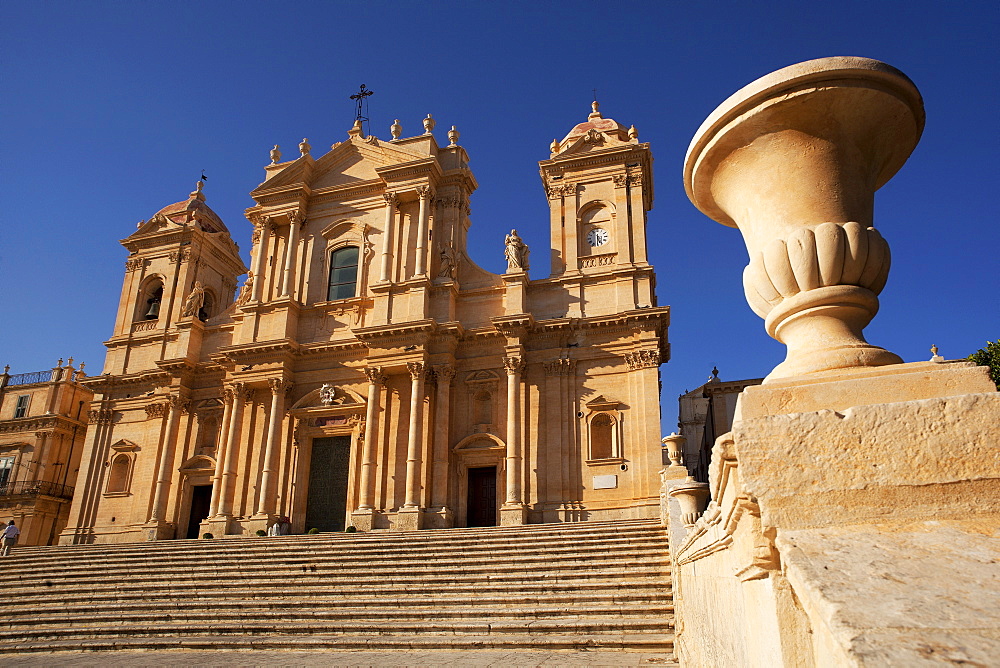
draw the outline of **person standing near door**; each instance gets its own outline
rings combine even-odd
[[[14,520],[10,520],[3,530],[0,534],[0,543],[2,543],[2,547],[0,547],[0,556],[8,556],[12,547],[16,545],[20,531],[16,526]]]

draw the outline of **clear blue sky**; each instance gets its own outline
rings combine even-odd
[[[695,130],[716,105],[745,84],[780,67],[817,57],[852,54],[885,60],[911,76],[924,96],[928,119],[922,141],[902,171],[877,194],[875,222],[892,247],[893,267],[868,339],[912,361],[928,359],[932,342],[949,358],[963,357],[1000,335],[1000,293],[997,156],[1000,152],[1000,2],[977,2],[520,2],[0,2],[0,281],[0,361],[16,373],[49,368],[59,356],[74,356],[99,374],[118,302],[126,253],[117,242],[164,205],[183,199],[206,169],[208,202],[230,226],[246,257],[250,229],[242,215],[275,142],[291,155],[301,137],[309,137],[315,155],[345,137],[354,115],[349,95],[363,82],[376,92],[369,107],[373,134],[387,139],[393,119],[400,118],[406,137],[419,132],[422,116],[435,115],[439,143],[454,123],[481,187],[473,196],[471,255],[482,267],[503,271],[503,232],[516,226],[540,259],[547,256],[547,206],[535,163],[548,157],[548,144],[587,117],[592,89],[597,88],[603,112],[627,126],[633,123],[654,152],[655,202],[649,220],[650,255],[657,270],[659,303],[672,305],[673,359],[663,367],[663,424],[668,432],[676,420],[676,395],[703,382],[715,364],[724,380],[763,376],[783,358],[783,347],[769,338],[742,296],[741,273],[748,258],[739,232],[708,220],[687,201],[680,178],[684,153]]]

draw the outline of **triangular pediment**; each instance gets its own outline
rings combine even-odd
[[[310,184],[314,190],[369,181],[378,180],[379,176],[376,171],[376,166],[381,166],[380,161],[376,162],[352,144],[346,144],[346,150],[338,151],[339,146],[322,158],[319,162]]]

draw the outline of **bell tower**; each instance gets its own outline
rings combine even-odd
[[[197,360],[198,352],[188,348],[200,346],[201,336],[177,336],[185,330],[199,333],[206,322],[222,313],[232,305],[237,276],[246,272],[237,247],[223,221],[205,202],[202,180],[187,199],[163,208],[148,220],[139,223],[135,232],[120,242],[130,253],[125,263],[125,274],[113,337],[106,343],[108,350],[104,373],[123,374],[157,368],[156,362],[167,359],[192,357]]]
[[[614,300],[619,309],[654,306],[653,275],[647,260],[646,235],[646,214],[652,207],[653,196],[651,152],[647,143],[640,143],[635,127],[626,128],[612,119],[603,117],[596,100],[586,121],[578,124],[561,140],[554,140],[550,146],[550,159],[539,162],[540,172],[550,205],[551,275],[574,283],[579,280],[584,291],[591,278],[606,277],[631,269],[636,286],[631,298],[618,294]]]

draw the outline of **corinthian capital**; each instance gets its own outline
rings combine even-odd
[[[396,206],[398,198],[397,193],[393,192],[387,192],[382,195],[387,205]]]
[[[425,369],[425,365],[421,362],[408,362],[406,365],[412,379],[416,380],[420,378],[424,373]]]
[[[364,372],[370,384],[377,385],[384,385],[387,380],[386,376],[381,372],[381,367],[365,367]]]
[[[513,375],[522,371],[524,364],[523,358],[519,356],[508,356],[503,359],[503,364],[506,371],[509,375]]]

